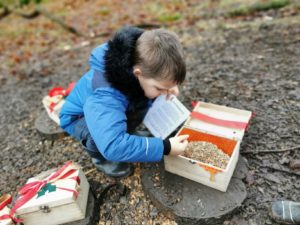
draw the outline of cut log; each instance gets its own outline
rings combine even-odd
[[[240,158],[235,171],[226,192],[222,192],[217,190],[177,175],[165,171],[163,163],[153,164],[146,164],[142,166],[142,185],[145,192],[150,198],[154,205],[168,217],[175,220],[179,224],[212,224],[214,225],[223,224],[223,221],[231,217],[237,209],[241,206],[247,195],[246,187],[242,180],[245,176],[248,170],[244,159]]]
[[[35,121],[35,128],[43,135],[47,138],[50,139],[58,139],[65,136],[65,131],[58,126],[55,122],[50,119],[46,111],[43,111],[40,115]]]

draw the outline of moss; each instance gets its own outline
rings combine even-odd
[[[161,22],[169,22],[176,21],[182,18],[182,15],[180,13],[176,12],[177,13],[173,13],[163,14],[158,17],[158,20]]]
[[[102,7],[99,11],[100,14],[104,16],[111,14],[110,13],[110,9],[107,7]]]
[[[233,10],[228,13],[228,16],[233,17],[237,16],[246,15],[256,12],[261,11],[265,11],[273,9],[278,9],[287,6],[289,3],[290,5],[290,0],[270,0],[267,2],[257,3],[251,6],[246,7],[246,6],[241,7]]]
[[[236,9],[235,9],[229,12],[228,15],[228,16],[233,17],[238,16],[245,15],[249,14],[249,8],[245,7],[241,7]]]
[[[271,1],[264,3],[258,3],[253,6],[251,10],[254,11],[266,11],[272,9],[276,9],[281,8],[286,6],[291,2],[288,0],[271,0]]]

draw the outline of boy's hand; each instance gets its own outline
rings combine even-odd
[[[188,140],[189,135],[181,135],[179,136],[173,137],[169,139],[171,146],[170,156],[171,155],[178,155],[183,154],[188,144],[187,138]]]

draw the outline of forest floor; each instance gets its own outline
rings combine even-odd
[[[45,4],[45,8],[54,13],[58,10],[60,18],[90,36],[79,36],[69,33],[56,24],[41,16],[33,20],[26,20],[15,15],[10,15],[0,20],[0,106],[0,147],[1,151],[0,172],[0,194],[9,193],[15,195],[17,190],[26,183],[27,179],[49,169],[61,166],[68,160],[72,160],[81,165],[97,197],[101,198],[99,212],[100,220],[98,224],[178,224],[155,208],[143,191],[140,178],[141,168],[139,163],[135,164],[135,174],[121,181],[124,186],[107,189],[114,181],[95,171],[90,159],[77,142],[71,137],[53,140],[46,139],[35,129],[34,122],[44,109],[41,100],[50,88],[59,85],[65,86],[72,81],[76,80],[89,68],[87,63],[90,51],[109,37],[112,32],[123,24],[143,25],[154,24],[177,32],[184,46],[187,65],[187,78],[181,89],[180,100],[191,110],[191,101],[198,100],[248,110],[256,113],[241,144],[241,155],[246,158],[249,171],[245,179],[248,195],[240,210],[230,220],[224,221],[224,225],[246,225],[275,224],[267,212],[272,201],[286,199],[300,202],[300,137],[300,6],[296,4],[279,9],[253,13],[241,16],[227,17],[225,5],[220,11],[213,11],[218,5],[199,6],[194,3],[175,3],[168,7],[162,3],[158,6],[147,1],[139,11],[136,0],[116,5],[115,1],[106,2],[100,1],[92,4],[88,1],[68,1],[64,0]],[[91,37],[99,34],[104,34],[97,38]],[[171,15],[167,19],[162,15]],[[265,152],[275,150],[282,152]]]

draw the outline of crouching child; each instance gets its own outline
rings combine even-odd
[[[187,135],[179,136],[164,140],[154,137],[146,137],[135,134],[135,129],[142,121],[154,99],[162,94],[179,94],[178,86],[185,80],[186,68],[184,60],[182,47],[176,35],[172,32],[160,29],[146,31],[133,27],[124,27],[115,34],[111,40],[95,48],[92,52],[89,60],[90,70],[82,76],[66,99],[60,113],[60,126],[79,141],[90,156],[96,168],[111,177],[119,178],[129,176],[133,171],[132,162],[154,162],[162,160],[164,154],[178,155],[183,153],[187,145]]]

